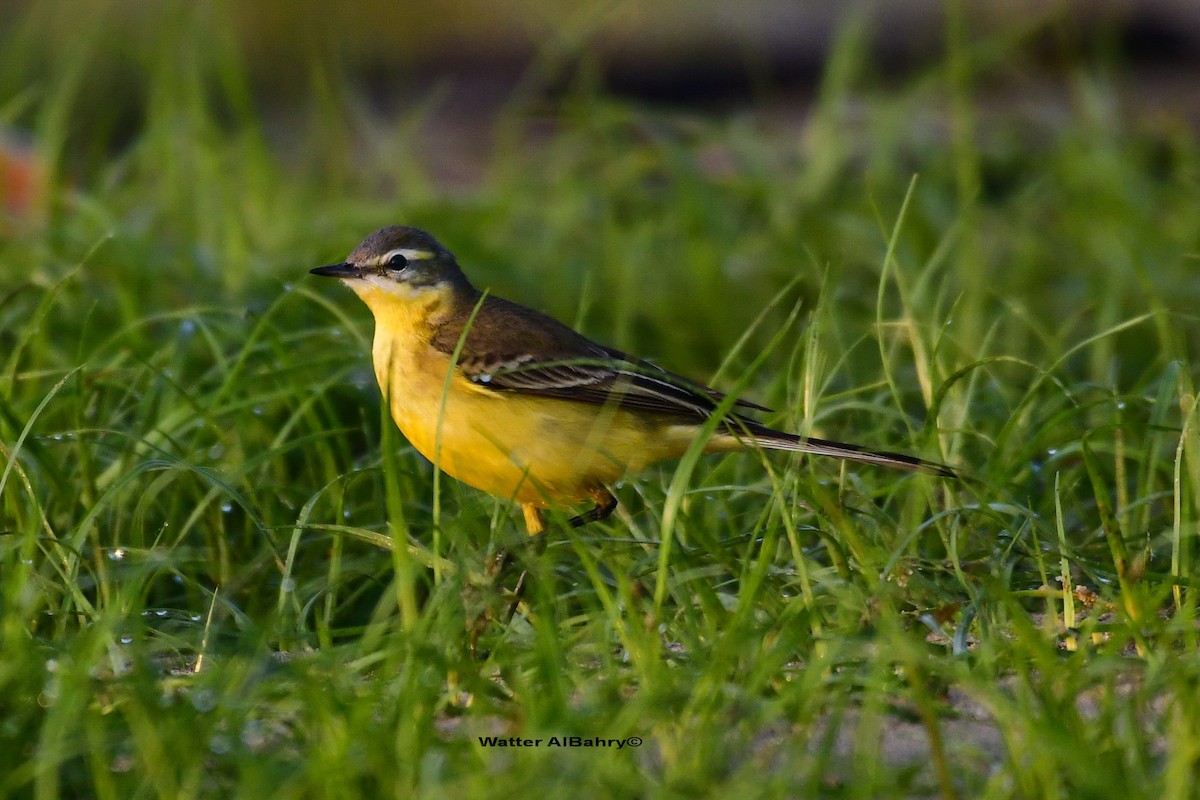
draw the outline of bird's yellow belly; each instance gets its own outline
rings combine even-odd
[[[547,418],[536,409],[520,408],[528,405],[523,399],[505,397],[500,399],[455,397],[446,404],[439,432],[437,403],[424,408],[405,400],[393,401],[392,410],[397,425],[415,448],[444,472],[474,487],[494,495],[528,504],[573,503],[587,498],[590,490],[618,479],[628,468],[628,455],[615,448],[610,436],[589,437],[568,421]]]
[[[688,445],[685,437],[666,435],[667,425],[660,430],[645,417],[617,409],[551,398],[492,391],[455,374],[448,396],[443,400],[448,359],[441,357],[440,368],[431,369],[432,364],[402,364],[393,359],[390,372],[377,372],[381,388],[389,398],[392,417],[409,442],[424,456],[449,475],[476,488],[502,498],[543,507],[576,503],[591,498],[595,490],[655,461],[679,456]]]

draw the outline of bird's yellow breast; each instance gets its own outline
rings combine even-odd
[[[357,290],[377,319],[372,358],[379,385],[399,429],[419,452],[448,474],[476,488],[496,496],[538,506],[563,505],[587,500],[595,490],[655,461],[680,456],[694,434],[694,427],[660,422],[653,415],[635,414],[616,408],[521,393],[498,391],[474,384],[452,365],[450,356],[429,344],[439,315],[445,312],[444,299],[431,292],[400,294],[367,287]]]

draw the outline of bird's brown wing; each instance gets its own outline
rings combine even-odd
[[[463,339],[456,367],[474,384],[499,392],[517,392],[596,404],[616,403],[623,407],[667,414],[701,421],[712,416],[725,395],[616,350],[599,345],[540,312],[496,298],[487,297],[462,339],[474,302],[435,331],[431,344],[444,353],[452,354]],[[724,421],[726,432],[766,448],[809,453],[956,478],[952,468],[915,457],[835,441],[794,435],[771,429],[741,414],[746,411],[770,410],[739,399]]]
[[[648,362],[591,341],[555,319],[526,307],[489,295],[470,323],[456,366],[473,383],[497,391],[519,392],[596,404],[616,403],[623,407],[704,419],[714,412],[725,396],[717,391],[660,368]],[[432,345],[446,354],[454,353],[474,306],[447,321],[433,334]],[[765,411],[770,409],[739,399],[732,404],[737,411]]]

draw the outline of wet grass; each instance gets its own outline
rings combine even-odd
[[[19,93],[21,54],[46,20],[33,16],[10,32],[0,113],[30,128],[52,164],[48,221],[0,240],[0,795],[28,796],[557,796],[581,792],[615,796],[1189,796],[1200,736],[1195,576],[1200,463],[1193,366],[1200,225],[1196,135],[1170,119],[1130,122],[1103,68],[1081,68],[1068,79],[1064,117],[1032,132],[1025,117],[987,109],[975,87],[998,71],[996,51],[1019,57],[1020,36],[957,45],[952,63],[885,90],[864,68],[857,37],[847,36],[799,136],[738,115],[718,120],[632,108],[580,83],[554,107],[558,130],[543,145],[510,148],[469,196],[443,195],[402,142],[410,126],[360,117],[354,91],[317,73],[312,114],[292,120],[301,157],[282,158],[216,25],[197,38],[173,29],[144,54],[144,117],[134,137],[80,146],[70,123],[90,67],[115,35],[99,24],[77,34],[76,56]],[[955,463],[968,477],[959,482],[774,454],[689,458],[625,481],[617,516],[578,530],[554,520],[541,549],[528,546],[513,508],[435,475],[383,416],[369,363],[370,315],[350,294],[306,275],[309,267],[339,259],[370,229],[398,221],[426,227],[453,250],[478,285],[554,314],[599,339],[775,408],[772,425]],[[502,603],[482,577],[488,557],[511,546],[535,580],[513,624],[489,628],[472,658],[465,627],[481,607]],[[499,121],[500,142],[522,142],[527,110],[517,101]],[[365,125],[382,145],[350,155]],[[544,741],[505,747],[483,737]]]

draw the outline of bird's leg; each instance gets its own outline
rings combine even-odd
[[[569,523],[576,527],[607,518],[613,513],[618,504],[616,497],[605,488],[601,487],[592,491],[590,495],[596,504],[593,509],[570,519]],[[528,570],[522,570],[514,588],[504,616],[505,625],[511,622],[523,598],[528,585]],[[521,504],[528,535],[532,537],[544,532],[545,524],[541,507],[531,504]],[[501,549],[491,561],[486,570],[486,575],[494,586],[499,583],[502,572],[512,561],[511,552]],[[476,655],[476,645],[478,637],[493,618],[490,610],[479,615],[471,625],[470,646],[472,655]],[[534,543],[540,549],[542,539]]]
[[[590,522],[602,520],[611,515],[618,505],[617,499],[606,489],[602,487],[592,492],[592,498],[597,503],[592,510],[569,520],[571,526],[578,527]],[[511,621],[523,597],[527,581],[527,569],[521,573],[515,588],[506,615],[506,624]],[[525,505],[523,509],[529,534],[534,535],[544,530],[544,525],[540,509],[535,506]]]
[[[464,590],[464,600],[470,614],[470,606],[482,600],[483,607],[468,624],[469,636],[469,648],[472,658],[478,658],[477,646],[479,637],[493,619],[492,604],[496,587],[505,568],[511,561],[511,553],[506,549],[500,549],[486,564],[484,570],[485,589],[482,589],[482,598],[473,597],[482,588],[467,586]]]
[[[569,520],[571,526],[578,527],[594,521],[603,520],[612,514],[618,505],[617,498],[606,489],[601,487],[592,491],[591,496],[596,503],[593,509]],[[522,506],[529,535],[533,536],[544,531],[545,527],[540,507],[527,504]],[[506,613],[506,624],[511,621],[523,597],[527,582],[527,570],[522,572],[513,591],[513,595]]]
[[[531,504],[523,504],[522,509],[527,529],[527,533],[531,536],[541,533],[546,529],[541,510],[538,506]]]
[[[514,588],[512,597],[507,608],[504,621],[506,625],[511,622],[523,598],[527,581],[528,571],[523,570],[518,579],[517,583]]]
[[[541,510],[538,506],[531,504],[523,504],[522,509],[529,537],[534,536],[545,531],[545,524]],[[527,570],[523,570],[519,577],[506,612],[505,625],[510,622],[515,614],[524,595],[527,582]]]
[[[485,576],[493,592],[500,587],[503,571],[514,561],[511,551],[503,548],[491,558],[485,570]],[[477,615],[469,626],[470,632],[469,643],[470,651],[473,657],[477,656],[477,643],[480,636],[494,618],[492,611],[489,607]],[[528,535],[534,536],[544,531],[545,525],[541,509],[535,505],[523,503],[522,507]],[[527,583],[527,571],[523,569],[514,588],[503,618],[505,624],[510,623],[523,598]]]
[[[591,497],[596,503],[595,507],[589,511],[569,519],[570,524],[575,527],[579,527],[589,523],[605,519],[611,515],[619,505],[615,496],[605,488],[601,487],[591,492]]]

